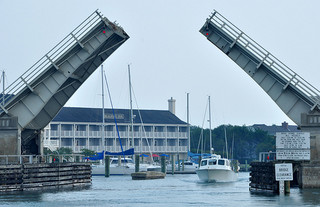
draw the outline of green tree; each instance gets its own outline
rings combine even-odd
[[[259,152],[265,152],[275,150],[275,139],[266,132],[258,129],[258,130],[245,126],[221,125],[212,130],[212,144],[213,142],[214,153],[226,156],[228,150],[229,159],[233,154],[233,158],[239,160],[242,164],[246,160],[249,162],[258,159]],[[208,153],[210,149],[210,144],[209,136],[210,138],[210,133],[209,129],[203,129],[196,126],[192,126],[190,130],[190,134],[191,152],[197,152],[198,146],[200,146],[199,151],[201,148],[203,153]],[[228,149],[226,149],[225,132],[228,145]],[[199,142],[200,138],[203,140]],[[200,136],[202,132],[203,136]],[[203,142],[203,144],[198,145]]]
[[[87,157],[95,155],[95,151],[94,151],[87,149],[83,148],[85,149],[81,149],[81,154],[82,154]]]
[[[44,147],[43,151],[44,155],[48,155],[54,153],[48,148]]]
[[[55,154],[61,155],[66,154],[73,154],[73,150],[70,148],[63,147],[59,148],[55,151],[52,152]]]

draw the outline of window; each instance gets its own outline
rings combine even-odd
[[[203,166],[207,165],[207,160],[202,160],[201,162],[201,166]]]
[[[215,159],[213,160],[209,160],[209,165],[216,165],[217,161]]]
[[[218,160],[218,165],[225,165],[225,160]]]

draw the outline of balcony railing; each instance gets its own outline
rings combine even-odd
[[[134,132],[134,137],[137,138],[186,138],[188,137],[187,132],[138,132]],[[102,135],[101,131],[75,131],[75,132],[71,130],[62,130],[60,136],[63,137],[80,137],[87,138],[89,134],[89,137],[98,137],[98,138],[102,137]],[[113,131],[105,131],[105,138],[118,138],[118,134]],[[119,133],[121,138],[128,138],[132,137],[132,133],[130,132],[124,131],[120,131]],[[50,134],[52,138],[53,137],[59,137],[59,131],[57,130],[51,130]]]
[[[98,146],[88,146],[90,147],[84,146],[74,146],[76,147],[70,146],[61,146],[70,148],[74,150],[74,153],[78,153],[81,152],[81,149],[87,149],[92,150],[96,152],[106,151],[115,152],[121,152],[121,147],[119,146],[114,147],[112,146],[104,146],[106,147]],[[187,146],[162,146],[151,146],[150,148],[152,153],[186,153],[187,151]],[[136,146],[134,147],[135,153],[150,153],[149,147],[148,146],[144,146],[140,147],[141,146]],[[127,150],[128,148],[125,146],[123,146],[123,150]]]

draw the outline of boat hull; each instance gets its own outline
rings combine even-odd
[[[204,182],[234,182],[238,180],[238,174],[231,170],[221,169],[197,169],[196,172],[200,180]]]
[[[110,166],[110,175],[130,175],[135,172],[135,167],[133,163],[132,165],[118,166]],[[104,176],[105,174],[105,165],[103,164],[100,165],[92,166],[92,176]],[[140,164],[139,169],[139,171],[147,171],[147,170],[150,165],[144,164]]]

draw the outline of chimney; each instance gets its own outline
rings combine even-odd
[[[288,129],[288,123],[284,121],[282,124],[282,127],[286,129]]]
[[[168,110],[173,114],[175,114],[175,102],[176,100],[171,97],[172,98],[168,100]]]

